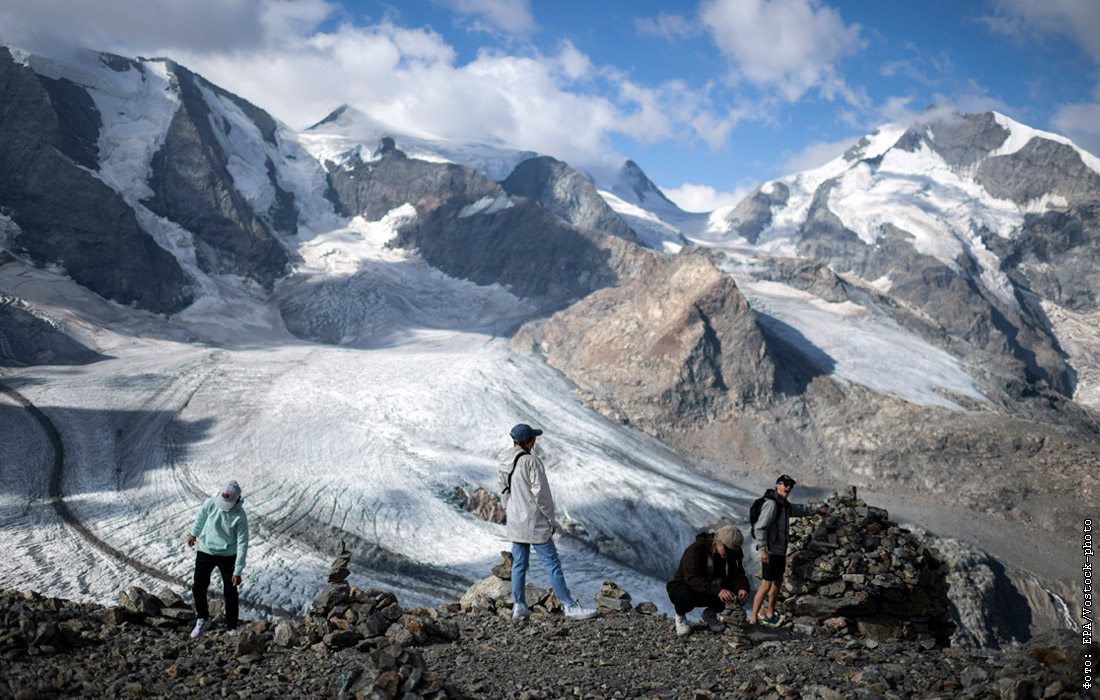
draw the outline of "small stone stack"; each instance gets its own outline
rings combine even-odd
[[[594,597],[598,610],[602,612],[610,611],[625,612],[631,610],[632,606],[630,594],[615,583],[611,581],[604,581],[599,592]]]
[[[353,589],[347,581],[351,554],[341,540],[338,553],[327,578],[327,584],[313,601],[311,609],[304,617],[304,631],[306,636],[314,640],[316,649],[340,649],[354,647],[363,652],[371,652],[394,643],[402,647],[421,645],[437,641],[452,641],[458,638],[458,628],[436,610],[414,609],[405,610],[398,604],[396,596],[390,592]],[[294,630],[287,630],[286,635],[291,635]]]
[[[924,640],[948,647],[955,626],[950,620],[947,592],[947,569],[939,552],[925,547],[907,530],[890,521],[886,510],[869,506],[857,498],[855,486],[850,486],[843,495],[836,494],[824,503],[830,510],[829,515],[791,519],[787,573],[783,587],[782,611],[795,618],[794,625],[823,634],[844,634],[852,632],[884,640]]]

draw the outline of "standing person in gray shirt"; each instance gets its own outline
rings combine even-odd
[[[541,559],[555,594],[561,604],[567,617],[574,619],[586,619],[596,615],[596,610],[583,607],[572,598],[567,588],[556,548],[552,536],[562,528],[556,519],[554,503],[542,461],[534,452],[536,439],[543,431],[524,424],[517,424],[510,432],[514,447],[499,472],[499,483],[507,519],[507,536],[512,542],[513,564],[511,574],[514,604],[513,619],[525,618],[530,615],[524,594],[531,545]]]
[[[801,504],[792,503],[787,500],[796,483],[791,476],[784,474],[777,479],[775,488],[767,490],[762,500],[758,517],[752,523],[753,533],[760,556],[763,581],[754,598],[750,623],[773,626],[779,623],[774,612],[786,567],[786,558],[789,541],[789,517],[807,517],[817,513],[826,514],[830,511],[824,506],[817,509]],[[768,602],[766,615],[761,619],[758,615],[766,597]],[[757,529],[765,534],[762,540],[757,533]]]

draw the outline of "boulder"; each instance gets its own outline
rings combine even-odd
[[[496,601],[512,601],[511,583],[496,576],[491,576],[475,582],[459,600],[463,608],[486,609],[487,603],[490,610],[495,608]]]

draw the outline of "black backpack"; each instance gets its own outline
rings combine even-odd
[[[755,524],[759,518],[763,503],[768,499],[767,494],[756,499],[751,505],[749,511],[749,519],[751,527],[751,533],[753,538],[756,539],[755,530]]]

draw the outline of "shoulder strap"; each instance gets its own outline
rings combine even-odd
[[[508,475],[507,485],[501,494],[506,494],[510,492],[511,486],[512,478],[520,457],[524,455],[529,455],[530,453],[525,451],[521,451],[514,457],[512,468]]]

